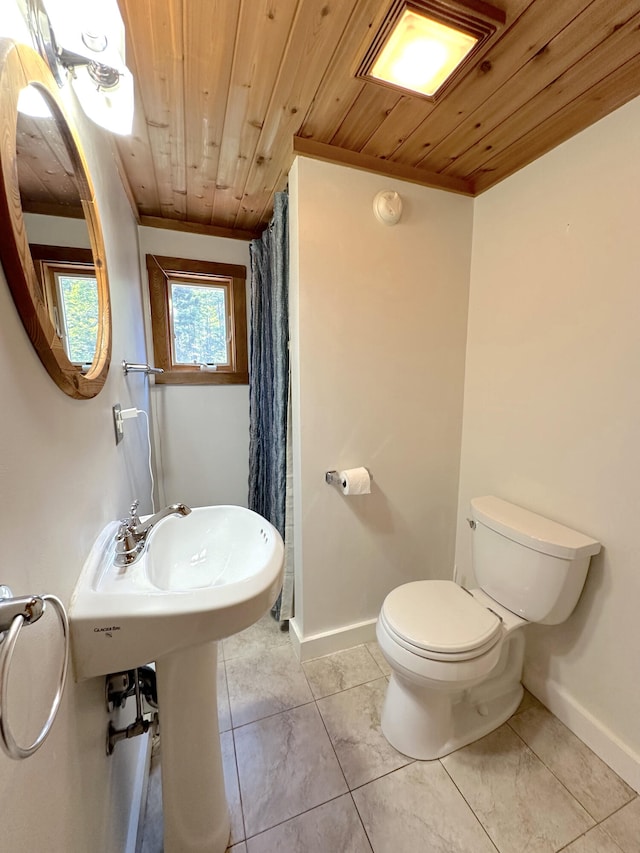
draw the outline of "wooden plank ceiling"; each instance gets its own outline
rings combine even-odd
[[[74,168],[56,123],[52,117],[34,119],[18,111],[18,119],[16,131],[16,162],[22,209],[26,212],[80,218],[84,216],[78,187],[74,178]]]
[[[142,222],[242,237],[261,231],[271,215],[274,191],[284,188],[295,151],[473,195],[482,192],[640,93],[640,0],[495,0],[506,13],[506,25],[488,42],[466,75],[436,104],[354,77],[355,68],[392,0],[118,0],[127,30],[127,62],[137,81],[134,135],[116,139],[122,164]]]

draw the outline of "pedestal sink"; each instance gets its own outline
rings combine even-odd
[[[252,625],[271,607],[281,587],[283,574],[283,545],[279,533],[260,515],[239,506],[196,507],[186,518],[171,516],[155,525],[141,558],[123,569],[114,565],[114,545],[118,522],[108,525],[97,539],[78,580],[69,611],[73,657],[77,680],[102,675],[156,662],[160,719],[165,853],[224,853],[229,839],[229,817],[224,788],[217,716],[217,641]]]

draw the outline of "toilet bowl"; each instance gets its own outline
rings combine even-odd
[[[378,644],[392,671],[381,720],[382,731],[396,749],[412,758],[427,759],[442,757],[491,731],[511,716],[521,700],[523,691],[520,681],[524,645],[523,638],[515,632],[527,622],[493,602],[489,605],[482,590],[467,591],[450,581],[418,581],[398,587],[385,599],[376,628]],[[412,626],[408,608],[416,614],[421,608],[426,616],[423,622]]]
[[[467,590],[452,581],[432,580],[410,582],[391,591],[384,601],[376,627],[378,643],[392,671],[381,718],[382,733],[397,750],[416,759],[439,758],[491,732],[512,715],[521,701],[523,689],[520,683],[524,654],[524,627],[531,620],[553,625],[565,620],[575,606],[583,586],[591,556],[600,550],[600,542],[493,496],[472,500],[472,518],[474,570],[482,588]]]

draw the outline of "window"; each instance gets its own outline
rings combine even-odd
[[[98,284],[91,251],[64,247],[50,247],[39,245],[30,245],[31,251],[46,307],[55,329],[63,344],[66,355],[72,363],[88,369],[94,359],[96,347],[100,312],[99,307]]]
[[[161,384],[248,384],[248,370],[245,285],[246,281],[246,268],[242,266],[147,255],[146,259],[149,281],[155,366],[163,369],[165,373],[156,375],[155,382]]]
[[[232,280],[219,278],[203,280],[169,277],[172,335],[172,362],[177,365],[205,364],[220,367],[229,365],[229,340],[227,316],[227,306],[229,302],[229,286]]]

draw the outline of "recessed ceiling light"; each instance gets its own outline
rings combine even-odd
[[[478,42],[478,37],[405,9],[370,72],[373,77],[432,97],[444,82],[460,64]]]
[[[475,3],[473,11],[462,5],[426,0],[415,0],[415,2],[395,2],[384,20],[357,73],[361,76],[434,99],[442,92],[455,73],[505,19],[504,13],[482,2]]]

